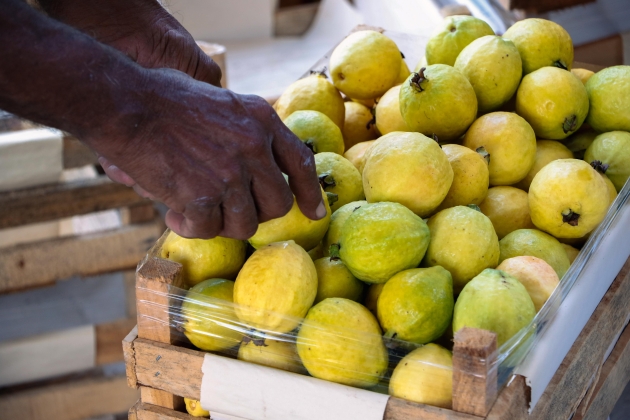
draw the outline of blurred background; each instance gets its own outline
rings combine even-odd
[[[137,391],[127,387],[121,342],[135,324],[134,268],[164,229],[162,211],[124,186],[109,183],[91,152],[69,134],[40,127],[2,113],[0,117],[0,419],[48,420],[123,419],[138,397]],[[272,104],[283,91],[360,23],[420,36],[425,42],[445,15],[471,14],[487,21],[499,35],[516,21],[528,17],[543,17],[560,23],[571,34],[575,48],[575,60],[605,66],[630,63],[630,0],[353,0],[163,0],[163,4],[181,22],[224,69],[224,85],[235,92],[260,95]],[[630,418],[630,393],[627,389],[611,418],[617,420]],[[411,69],[417,64],[408,60]]]

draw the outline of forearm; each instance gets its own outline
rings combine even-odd
[[[217,65],[199,49],[192,37],[178,21],[155,0],[38,0],[50,16],[76,28],[97,40],[121,51],[145,68],[169,68],[181,71],[198,80],[220,86],[221,72]]]
[[[71,132],[89,143],[91,139],[106,136],[115,130],[119,132],[132,129],[146,123],[146,113],[137,97],[145,89],[146,71],[120,53],[69,27],[44,16],[18,0],[4,0],[0,13],[0,77],[0,108],[35,121]]]
[[[134,38],[138,42],[146,45],[153,44],[159,37],[161,31],[153,31],[149,29],[159,26],[156,22],[161,21],[168,22],[170,14],[155,0],[38,0],[39,4],[51,17],[76,28],[103,43],[114,46],[122,39]],[[134,60],[138,60],[138,50],[126,51]],[[159,28],[166,30],[170,28]]]

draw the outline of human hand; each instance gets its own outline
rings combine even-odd
[[[247,239],[255,233],[258,223],[285,215],[293,204],[292,191],[302,212],[311,219],[321,219],[326,213],[311,151],[283,124],[273,109],[260,97],[237,94],[196,81],[180,73],[167,70],[149,70],[147,80],[133,93],[137,103],[121,100],[122,121],[134,120],[135,124],[111,124],[112,131],[104,138],[89,138],[85,141],[100,154],[104,169],[113,180],[132,186],[142,195],[164,202],[170,209],[166,217],[166,225],[181,236],[207,238],[218,236]],[[289,186],[281,173],[289,175]]]
[[[190,34],[180,25],[178,21],[155,0],[39,0],[40,4],[51,16],[84,32],[101,42],[121,51],[145,68],[169,68],[181,71],[200,81],[220,86],[221,71],[217,64],[199,48]]]

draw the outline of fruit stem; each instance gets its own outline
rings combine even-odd
[[[490,155],[487,151],[483,146],[479,147],[475,150],[478,154],[482,155],[481,156],[486,162],[488,165],[490,162]]]
[[[334,178],[330,172],[325,172],[318,176],[319,182],[322,188],[325,190],[329,187],[333,187],[337,185]]]
[[[310,75],[317,75],[321,76],[325,78],[329,78],[328,77],[326,73],[327,67],[325,66],[321,69],[323,70],[310,70]]]
[[[481,211],[480,207],[475,204],[470,204],[466,206],[466,207],[470,208],[479,212],[481,212]]]
[[[572,226],[578,226],[578,220],[580,216],[580,214],[574,212],[570,209],[562,212],[563,222],[568,224]]]
[[[609,165],[602,162],[598,160],[595,160],[590,163],[590,164],[595,170],[603,174],[605,174],[605,173],[609,167]]]
[[[334,243],[329,247],[330,259],[332,261],[341,259],[340,258],[340,244],[338,243]]]
[[[568,70],[568,67],[561,61],[563,60],[556,60],[553,64],[553,66],[566,70]]]
[[[308,141],[307,139],[304,143],[314,154],[316,153],[314,149],[314,141],[310,139]]]
[[[250,330],[250,334],[249,335],[245,335],[242,340],[242,343],[247,344],[251,341],[255,346],[259,347],[264,346],[268,346],[265,342],[265,336],[263,332],[261,332],[254,330]]]
[[[565,134],[575,131],[577,128],[577,116],[574,114],[569,117],[566,118],[563,124],[563,130]]]
[[[338,201],[338,195],[330,192],[326,192],[326,195],[328,200],[329,206],[331,206]]]
[[[414,72],[412,77],[410,81],[410,86],[413,86],[412,87],[420,92],[424,91],[424,90],[421,85],[421,83],[428,80],[425,76],[424,72],[426,69],[426,67],[422,67],[419,72],[416,73]]]
[[[366,129],[369,130],[371,129],[371,126],[376,124],[376,117],[375,112],[372,112],[373,117],[372,118],[366,125]]]

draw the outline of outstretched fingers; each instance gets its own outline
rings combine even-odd
[[[313,154],[279,119],[274,112],[274,140],[272,146],[273,153],[276,161],[281,170],[289,176],[289,185],[303,214],[313,220],[319,220],[326,216],[326,209],[322,199],[322,195],[316,171]]]

